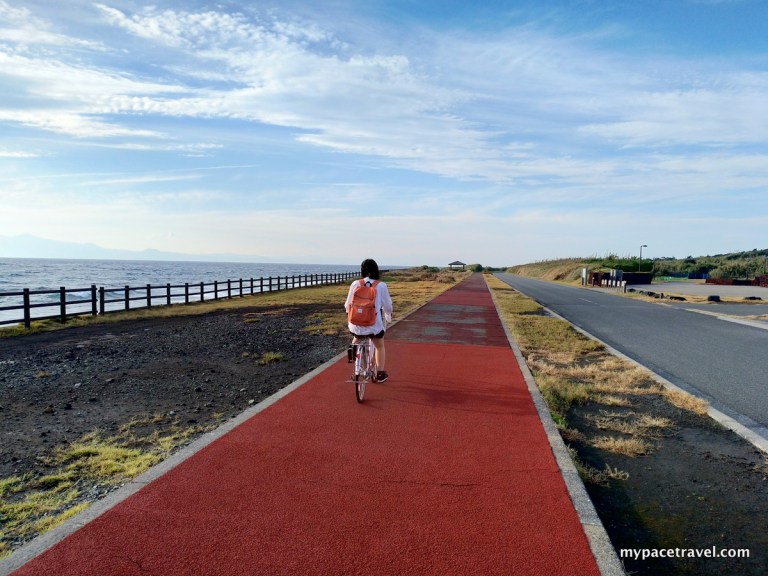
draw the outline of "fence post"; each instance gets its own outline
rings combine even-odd
[[[214,281],[214,300],[217,300],[218,298],[218,281]]]
[[[254,293],[254,280],[251,276],[250,281],[250,295],[253,295]]]
[[[241,277],[239,280],[239,296],[242,297],[243,297],[243,280]]]
[[[170,283],[167,283],[166,285],[167,297],[167,305],[170,306],[171,304],[171,287]]]
[[[204,282],[200,282],[200,301],[203,302],[204,300]]]
[[[260,294],[263,294],[264,290],[264,277],[260,277]]]
[[[189,284],[187,281],[185,284],[185,304],[189,304]]]
[[[92,315],[95,316],[97,315],[97,292],[96,285],[92,283],[91,287],[91,291],[92,311]]]
[[[31,327],[31,319],[30,296],[30,291],[28,288],[24,288],[23,293],[24,317],[24,325],[27,330]]]
[[[229,279],[227,279],[227,298],[230,299],[231,299],[232,296],[231,291],[231,280]]]
[[[146,289],[147,295],[146,293],[147,307],[151,307],[152,306],[151,299],[151,285],[147,283]]]
[[[125,309],[126,311],[130,309],[130,288],[127,284],[125,287]]]
[[[66,291],[65,287],[59,287],[60,299],[60,321],[62,324],[66,323]]]
[[[105,314],[105,289],[102,285],[100,288],[99,286],[99,304],[100,314],[103,315]]]

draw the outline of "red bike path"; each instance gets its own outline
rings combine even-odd
[[[278,401],[252,417],[13,572],[14,576],[279,575],[595,575],[600,574],[539,418],[482,276],[476,273],[391,328],[386,337],[389,382],[368,385],[363,404],[356,403],[346,358],[338,360]]]

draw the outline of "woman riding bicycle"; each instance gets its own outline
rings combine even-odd
[[[348,322],[348,329],[355,337],[368,335],[372,336],[375,350],[376,373],[376,381],[381,383],[388,379],[388,375],[385,369],[386,353],[383,339],[385,332],[385,321],[391,321],[392,310],[392,301],[386,284],[379,279],[379,269],[377,263],[372,259],[365,259],[361,265],[361,272],[362,280],[356,280],[351,284],[344,308],[349,312],[355,291],[361,284],[374,287],[376,293],[374,306],[375,310],[375,322],[369,326],[362,326]]]

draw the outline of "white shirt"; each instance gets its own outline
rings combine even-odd
[[[385,326],[383,314],[391,318],[393,308],[392,301],[386,283],[379,281],[376,285],[376,294],[375,307],[378,313],[376,319],[376,323],[372,326],[358,326],[348,322],[348,327],[351,332],[358,335],[377,334],[385,330]],[[359,283],[359,279],[356,279],[350,286],[347,298],[345,304],[345,309],[348,313],[352,300],[354,289]],[[374,282],[367,276],[364,280],[368,284]]]

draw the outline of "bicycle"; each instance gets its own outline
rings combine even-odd
[[[357,402],[362,403],[365,391],[366,381],[376,382],[376,367],[374,353],[373,339],[371,335],[361,335],[354,338],[351,346],[352,350],[348,357],[350,362],[354,362],[354,370],[350,382],[355,383],[355,391]]]

